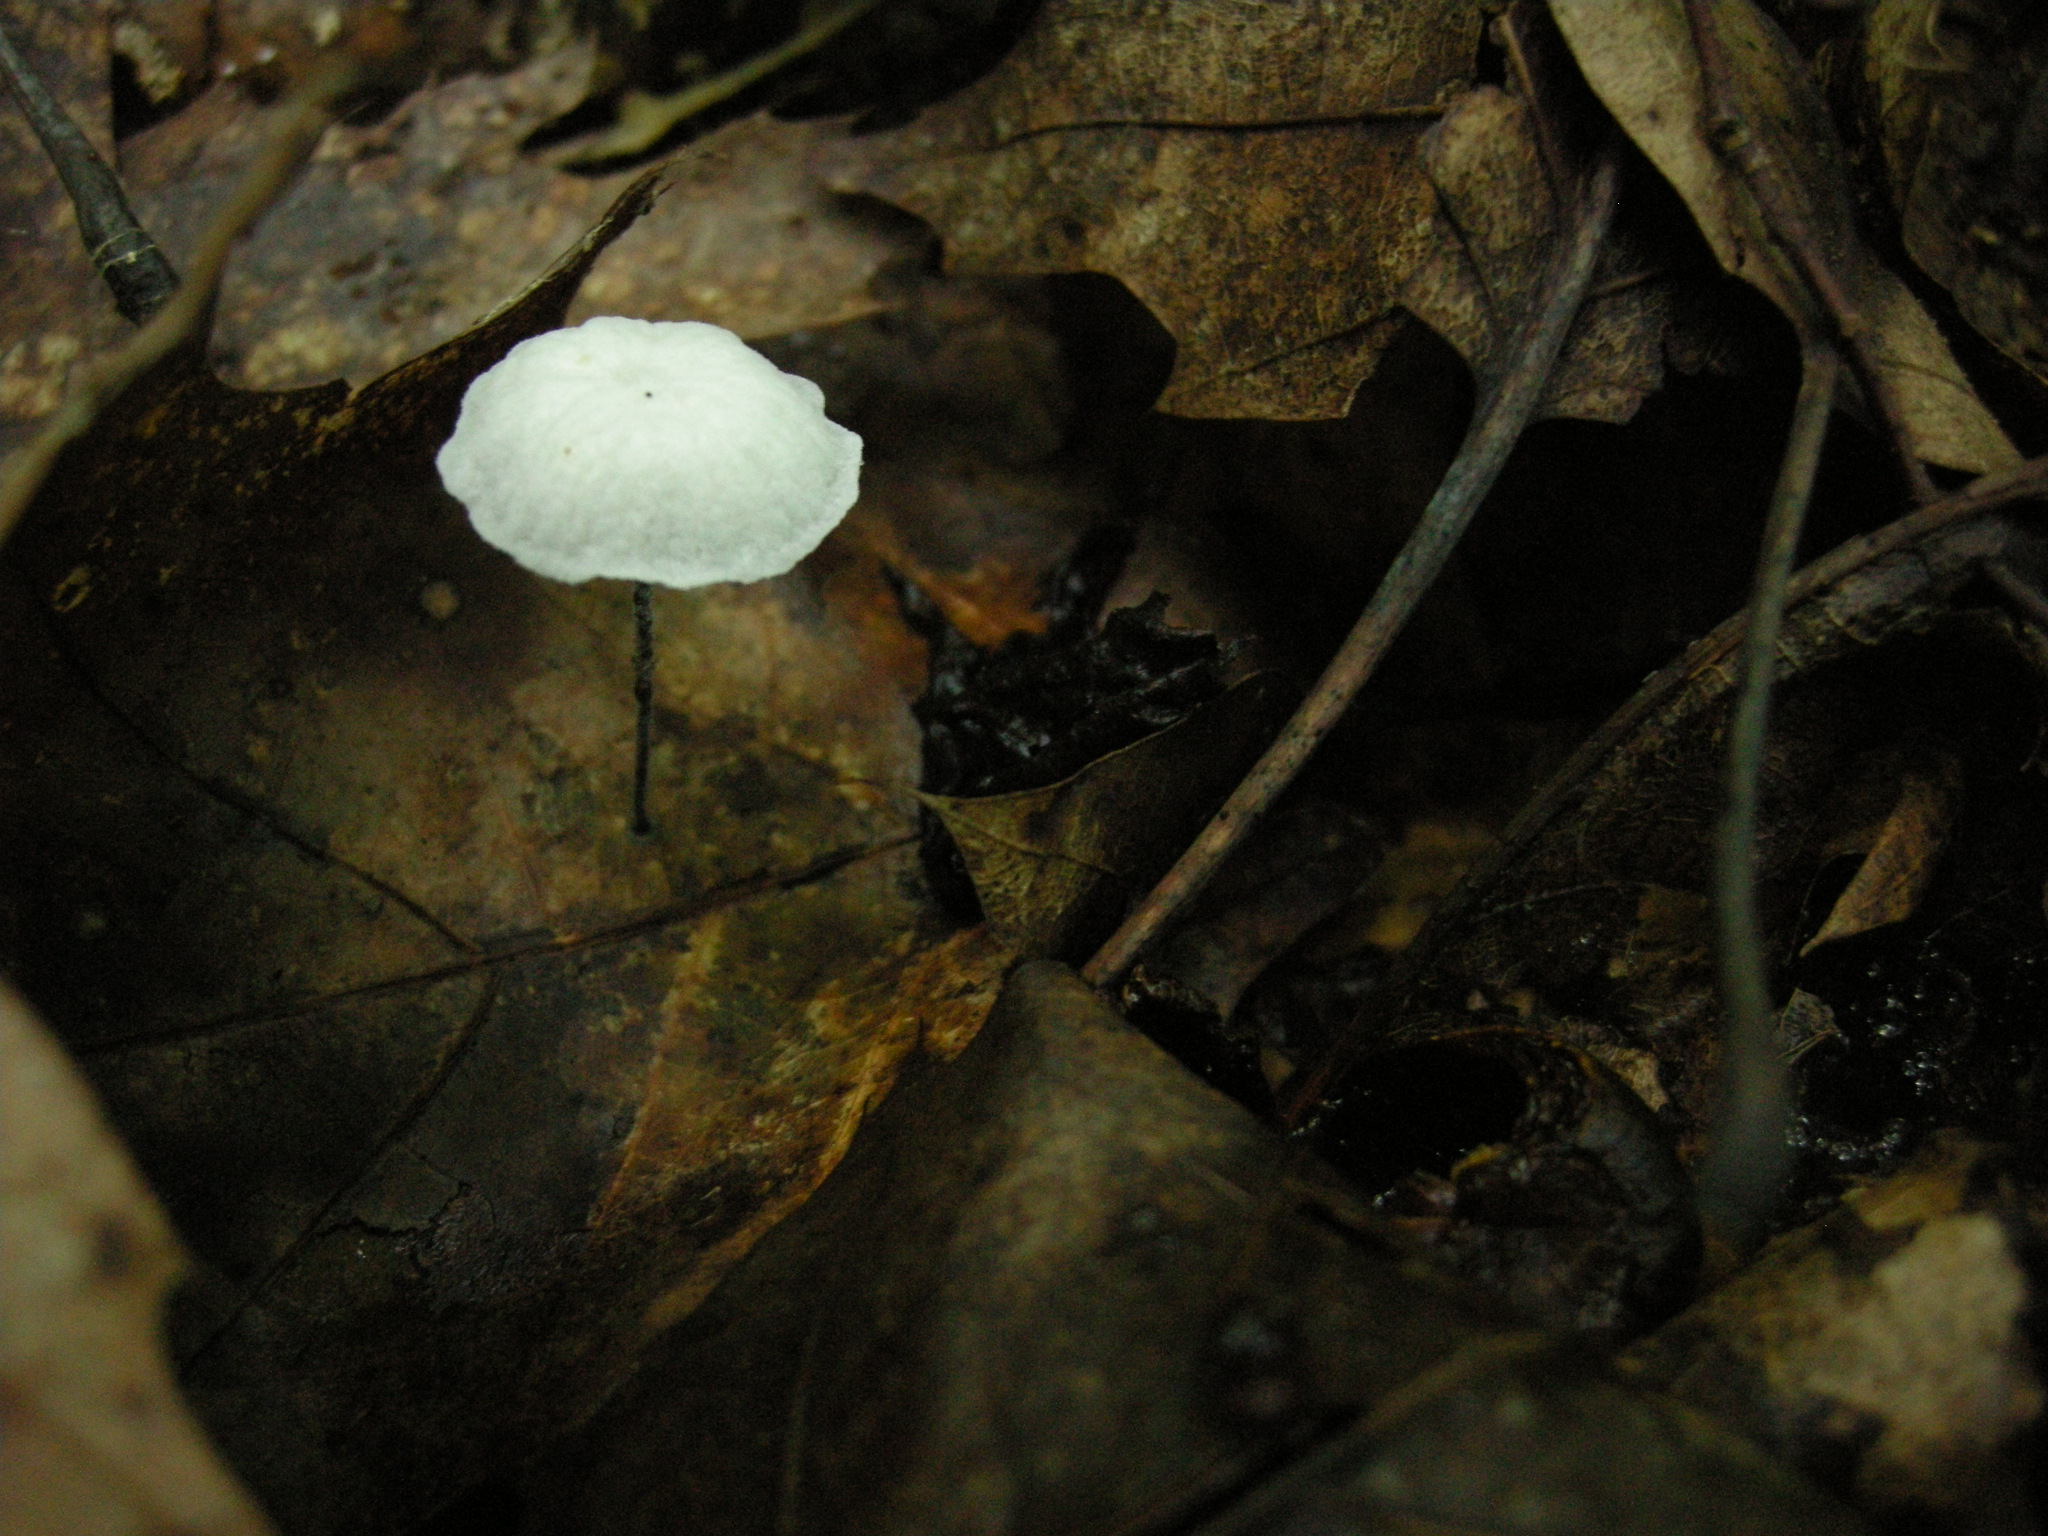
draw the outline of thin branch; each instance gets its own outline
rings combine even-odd
[[[1365,684],[1437,576],[1532,416],[1581,303],[1612,217],[1619,186],[1619,158],[1611,146],[1603,151],[1547,273],[1539,299],[1511,350],[1508,369],[1480,408],[1444,480],[1349,636],[1284,730],[1181,858],[1085,967],[1082,975],[1097,987],[1120,981],[1142,951],[1195,897],[1298,773]]]
[[[1840,357],[1831,345],[1812,340],[1802,348],[1802,377],[1787,444],[1766,522],[1740,660],[1740,683],[1728,729],[1727,799],[1716,836],[1714,893],[1719,941],[1719,967],[1725,1023],[1715,1119],[1699,1181],[1702,1217],[1710,1233],[1740,1250],[1752,1238],[1781,1192],[1792,1163],[1787,1131],[1794,1106],[1790,1077],[1774,1041],[1768,967],[1757,895],[1758,838],[1770,699],[1778,665],[1778,647],[1793,564],[1840,376]]]
[[[2004,559],[1991,559],[1983,563],[1982,570],[2010,606],[2028,623],[2048,636],[2048,598],[2034,584],[2023,577]]]
[[[1732,76],[1713,14],[1714,0],[1685,0],[1687,18],[1701,71],[1709,140],[1748,185],[1773,239],[1788,256],[1811,297],[1832,326],[1869,405],[1891,445],[1912,501],[1918,506],[1934,502],[1940,495],[1913,447],[1896,394],[1875,355],[1873,327],[1842,286],[1823,251],[1819,237],[1788,188],[1781,166],[1753,131],[1736,100]]]
[[[84,434],[106,405],[176,350],[205,336],[221,277],[234,244],[282,194],[331,121],[335,104],[359,79],[360,69],[347,63],[317,75],[281,109],[281,118],[229,203],[200,240],[186,282],[129,342],[87,370],[38,433],[13,456],[0,483],[0,543],[11,533],[67,445]]]
[[[873,10],[881,0],[845,0],[841,5],[816,17],[787,40],[724,71],[665,96],[629,91],[620,101],[618,123],[595,142],[578,148],[563,164],[571,168],[587,168],[644,151],[685,120],[718,105],[770,75],[812,53]]]
[[[167,259],[134,216],[116,176],[13,45],[4,28],[0,26],[0,69],[14,98],[36,134],[73,203],[79,235],[88,256],[112,292],[116,306],[124,317],[140,326],[156,313],[178,288],[178,279]]]

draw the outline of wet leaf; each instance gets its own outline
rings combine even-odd
[[[2011,466],[2018,456],[1959,368],[1931,318],[1895,273],[1882,265],[1858,236],[1838,139],[1815,85],[1783,34],[1750,0],[1716,0],[1714,8],[1740,111],[1777,164],[1844,290],[1872,328],[1874,352],[1896,396],[1913,451],[1928,462],[1978,472]],[[1557,0],[1551,11],[1592,87],[1630,136],[1681,195],[1724,268],[1756,286],[1802,329],[1826,330],[1789,262],[1771,237],[1750,190],[1716,153],[1707,134],[1700,76],[1682,0]]]
[[[1669,1316],[1691,1296],[1699,1264],[1700,1232],[1692,1192],[1664,1126],[1632,1088],[1594,1055],[1532,1031],[1476,1021],[1445,1024],[1422,1044],[1398,1049],[1362,1064],[1344,1094],[1326,1107],[1311,1144],[1375,1198],[1373,1204],[1439,1264],[1501,1297],[1522,1313],[1557,1331],[1599,1340],[1627,1339]]]
[[[200,1536],[263,1536],[271,1526],[215,1455],[178,1394],[160,1332],[162,1305],[183,1264],[168,1223],[61,1048],[11,989],[0,988],[0,1246],[8,1256],[0,1269],[0,1524],[13,1536],[50,1536],[87,1530],[121,1536],[174,1529]]]
[[[1395,332],[1394,308],[1429,242],[1434,197],[1413,155],[1422,130],[1469,78],[1479,39],[1481,8],[1466,1],[1245,7],[1218,0],[1170,0],[1135,25],[1126,8],[1076,0],[1047,0],[1001,65],[906,128],[843,143],[821,160],[832,185],[885,198],[929,221],[945,240],[949,266],[962,272],[1100,272],[1119,278],[1171,331],[1179,350],[1159,408],[1182,416],[1339,417]]]
[[[1994,521],[1952,531],[1911,551],[1831,578],[1788,611],[1759,845],[1763,929],[1782,996],[1801,988],[1832,1009],[1842,1041],[1799,1056],[1801,1173],[1786,1214],[1832,1200],[1843,1175],[1883,1175],[1933,1130],[1956,1123],[2005,1134],[2037,1121],[2038,1107],[2014,1086],[2034,1070],[2048,946],[2031,893],[2048,863],[2048,807],[2037,776],[2023,770],[2044,696],[2033,654],[1999,613],[1952,606],[1980,558],[2018,535]],[[1721,804],[1722,730],[1731,682],[1732,623],[1697,643],[1595,734],[1511,827],[1500,851],[1436,912],[1358,1021],[1357,1049],[1377,1052],[1469,1024],[1474,1011],[1511,1010],[1525,1026],[1607,1060],[1647,1052],[1683,1157],[1697,1156],[1709,1118],[1720,1022],[1708,888],[1712,831]],[[1936,877],[1906,921],[1797,954],[1822,914],[1810,912],[1849,793],[1879,756],[1908,750],[1960,759],[1967,788]]]
[[[1294,690],[1274,673],[1246,679],[1180,723],[1101,759],[1049,788],[975,797],[919,796],[939,817],[959,849],[984,910],[995,930],[1026,956],[1071,955],[1106,936],[1126,907],[1159,876],[1264,749],[1295,703]]]
[[[1506,1529],[1530,1506],[1557,1511],[1545,1528],[1561,1532],[1855,1530],[1855,1522],[1738,1441],[1670,1402],[1634,1393],[1544,1335],[1516,1330],[1401,1250],[1341,1181],[1180,1069],[1063,967],[1028,963],[1012,975],[984,1031],[953,1064],[921,1065],[864,1127],[834,1182],[759,1247],[709,1305],[653,1351],[632,1386],[522,1484],[539,1528],[573,1533],[919,1531]]]
[[[1951,292],[1962,315],[1977,331],[2039,378],[2048,379],[2048,290],[2043,281],[2047,234],[2039,215],[2048,169],[2048,102],[2039,83],[2048,69],[2048,31],[2032,8],[2020,2],[1948,7],[1935,0],[1881,0],[1869,13],[1862,42],[1862,68],[1871,96],[1872,135],[1880,147],[1906,250],[1921,269]]]
[[[557,323],[582,273],[645,201],[643,183],[539,285],[463,336],[365,387],[245,395],[179,359],[134,389],[63,462],[9,549],[1,838],[5,959],[87,1066],[200,1260],[172,1323],[187,1390],[239,1469],[295,1531],[404,1523],[596,1403],[650,1335],[689,1309],[768,1226],[808,1195],[924,1033],[957,1050],[1002,953],[968,939],[934,950],[909,843],[916,740],[905,693],[863,658],[859,586],[824,580],[861,559],[856,550],[774,582],[659,595],[653,840],[626,830],[633,729],[628,591],[617,582],[562,588],[529,576],[476,538],[430,466],[468,380],[522,336]]]
[[[1837,1212],[1772,1244],[1746,1272],[1620,1357],[1628,1372],[1720,1417],[1890,1520],[1934,1518],[1949,1528],[1989,1530],[2013,1518],[2026,1502],[2021,1446],[2048,1402],[2026,1322],[2038,1286],[2026,1252],[2028,1219],[1994,1150],[1960,1137],[1943,1137],[1897,1176],[1851,1192]]]
[[[1951,754],[1943,754],[1921,771],[1907,771],[1900,785],[1898,799],[1877,832],[1847,888],[1841,893],[1819,931],[1800,949],[1803,956],[1822,945],[1910,918],[1924,897],[1935,876],[1955,820],[1964,783],[1963,764]]]

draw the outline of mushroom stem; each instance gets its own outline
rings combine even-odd
[[[647,810],[647,794],[651,740],[654,669],[652,590],[648,582],[637,582],[634,587],[635,647],[633,663],[634,691],[637,707],[635,759],[632,798],[631,832],[638,837],[647,837],[653,829]]]

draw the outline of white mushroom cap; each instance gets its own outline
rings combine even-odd
[[[524,340],[468,387],[454,432],[435,461],[445,487],[466,506],[478,534],[529,569],[565,583],[606,576],[682,588],[782,574],[813,550],[857,499],[862,440],[825,417],[817,385],[781,371],[722,327],[699,323],[600,317]]]

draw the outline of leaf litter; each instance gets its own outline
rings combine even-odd
[[[660,847],[623,836],[621,606],[606,590],[537,592],[470,544],[420,473],[465,379],[525,329],[555,323],[616,221],[496,318],[364,387],[246,396],[177,361],[128,395],[71,455],[10,553],[8,719],[13,966],[56,1017],[202,1258],[171,1314],[187,1390],[238,1468],[295,1529],[411,1526],[462,1489],[560,1528],[925,1528],[1002,1509],[1008,1529],[1068,1529],[1080,1512],[1154,1529],[1283,1529],[1296,1520],[1495,1522],[1534,1499],[1571,1502],[1574,1529],[1626,1528],[1652,1495],[1681,1529],[1852,1521],[1737,1437],[1564,1354],[1527,1319],[1605,1346],[1682,1307],[1703,1259],[1709,1327],[1749,1349],[1779,1260],[1699,1245],[1688,1180],[1712,1127],[1719,1038],[1704,858],[1733,628],[1708,638],[1595,737],[1409,946],[1371,836],[1314,881],[1224,884],[1181,934],[1221,943],[1229,997],[1203,1018],[1242,1069],[1210,1080],[1300,1120],[1348,1180],[1274,1141],[1058,970],[1027,966],[976,1037],[1016,949],[1067,946],[1096,919],[1037,870],[1102,865],[1101,837],[1178,846],[1159,786],[1234,772],[1176,725],[1022,795],[1073,800],[1085,858],[1031,840],[1021,903],[983,872],[990,926],[958,929],[933,905],[912,853],[925,650],[899,605],[923,612],[933,652],[1053,630],[1033,598],[1093,525],[1134,524],[1146,571],[1209,583],[1206,611],[1246,613],[1243,508],[1187,490],[1206,457],[1254,442],[1115,404],[1151,398],[1184,415],[1334,416],[1379,362],[1410,369],[1417,313],[1492,387],[1553,238],[1557,125],[1598,120],[1561,79],[1533,6],[1482,33],[1474,12],[1392,61],[1327,29],[1415,23],[1421,7],[1303,21],[1176,3],[1137,26],[1049,0],[1004,64],[909,123],[857,137],[741,116],[684,152],[661,207],[753,209],[727,244],[654,239],[576,302],[750,313],[882,450],[870,493],[843,533],[785,582],[670,598],[663,614]],[[2042,853],[2020,720],[1988,706],[2039,691],[2031,545],[2010,522],[1957,520],[2033,468],[1950,501],[1796,587],[1760,891],[1798,1025],[1799,1173],[1778,1225],[1874,1211],[1944,1125],[2018,1144],[1955,1164],[1974,1193],[1829,1301],[1835,1341],[1698,1393],[1678,1364],[1638,1375],[1729,1419],[1870,1515],[1990,1529],[2025,1502],[2002,1456],[2039,1414],[2020,1316],[2037,1130],[2028,1042]],[[1786,159],[1890,357],[1916,449],[1966,468],[2012,461],[1931,324],[1849,229],[1802,62],[1746,7],[1721,5],[1749,114]],[[1703,357],[1754,369],[1691,252],[1639,212],[1623,219],[1532,413],[1619,424],[1663,408]],[[335,132],[361,167],[466,142],[473,159],[414,209],[406,247],[438,260],[456,209],[508,208],[549,176],[460,79],[415,98],[410,119]],[[1363,148],[1396,201],[1319,249],[1376,241],[1378,267],[1296,266],[1244,198],[1250,154],[1282,195]],[[1180,343],[1172,368],[1093,380],[1073,368],[1096,301],[1035,272],[1118,274]],[[396,267],[344,300],[334,351],[369,378],[488,307],[455,266],[408,343],[364,322]],[[1629,89],[1560,3],[1564,39],[1727,258],[1709,199],[1630,117]],[[934,278],[916,224],[817,192],[818,178],[930,217],[959,278]],[[1831,323],[1771,254],[1747,274],[1809,332]],[[1757,251],[1783,237],[1719,168],[1704,181]],[[515,287],[582,219],[497,242]],[[509,1469],[593,1411],[591,1425],[512,1484]],[[1204,75],[1217,37],[1258,67]],[[1764,1429],[1822,1403],[1812,1441]],[[1169,217],[1149,245],[1120,222],[1142,207]],[[1371,75],[1281,68],[1307,49]],[[994,802],[951,801],[965,845]],[[1329,783],[1373,759],[1337,737]],[[581,207],[625,181],[548,193]],[[1096,793],[1138,760],[1137,793]]]

